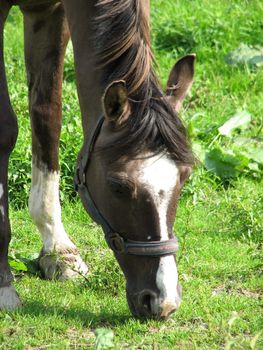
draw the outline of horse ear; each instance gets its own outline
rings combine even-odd
[[[107,87],[103,98],[103,102],[105,114],[106,119],[115,126],[120,126],[127,119],[129,110],[130,108],[125,81],[121,80],[119,81],[114,81]]]
[[[180,59],[174,66],[171,71],[167,84],[167,89],[166,93],[169,100],[177,112],[180,110],[183,100],[191,87],[193,81],[194,71],[194,63],[196,55],[194,54],[189,54]]]

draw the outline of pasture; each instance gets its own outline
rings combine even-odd
[[[72,47],[68,47],[65,63],[65,73],[63,85],[63,124],[60,148],[61,152],[61,196],[64,225],[79,249],[90,270],[88,277],[62,283],[42,280],[36,268],[36,259],[41,247],[40,237],[28,214],[27,203],[30,188],[31,158],[31,140],[27,102],[27,92],[23,54],[23,19],[16,7],[12,11],[5,27],[5,55],[10,95],[14,109],[19,119],[19,137],[10,162],[10,189],[11,219],[13,235],[10,247],[10,261],[15,277],[15,285],[24,303],[23,309],[15,312],[0,312],[0,349],[32,350],[37,349],[93,349],[97,338],[96,349],[132,349],[136,350],[165,349],[243,349],[262,349],[262,321],[259,302],[262,285],[260,278],[263,205],[263,121],[263,79],[262,60],[255,64],[244,64],[230,65],[225,58],[243,44],[242,48],[261,46],[261,56],[263,44],[262,3],[256,0],[216,1],[152,0],[152,40],[160,78],[165,87],[167,73],[177,59],[187,53],[195,52],[197,56],[194,84],[181,113],[200,163],[183,189],[174,228],[180,243],[177,259],[183,292],[183,302],[178,312],[165,322],[136,320],[132,317],[126,304],[125,281],[112,253],[106,245],[101,229],[89,219],[75,193],[72,179],[77,154],[82,142],[81,121],[74,76]],[[238,117],[221,129],[222,125],[234,116]]]

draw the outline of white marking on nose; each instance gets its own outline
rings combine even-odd
[[[178,303],[180,298],[177,287],[178,283],[178,274],[175,259],[173,255],[171,255],[160,258],[160,261],[158,269],[156,278],[156,282],[157,286],[160,291],[160,298],[166,303]]]
[[[3,218],[3,222],[5,218],[5,215],[4,206],[2,205],[0,205],[0,211]],[[0,183],[0,201],[2,198],[4,193],[3,184]]]

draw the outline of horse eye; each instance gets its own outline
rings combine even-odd
[[[107,181],[110,188],[113,193],[118,196],[126,196],[131,195],[133,188],[132,184],[127,180],[112,178],[108,178]]]

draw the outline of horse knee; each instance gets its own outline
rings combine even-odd
[[[31,107],[30,111],[32,130],[32,143],[33,157],[45,164],[49,170],[58,170],[59,168],[58,156],[59,152],[59,140],[61,128],[61,112],[59,108],[55,105],[51,103],[43,104],[38,104],[34,103]]]
[[[3,154],[10,154],[12,151],[15,145],[17,139],[18,131],[17,119],[16,116],[12,110],[7,111],[1,111],[0,109],[0,126],[1,124],[0,131],[0,153]]]
[[[33,103],[31,107],[30,111],[32,122],[32,127],[33,131],[39,138],[43,137],[43,143],[46,144],[47,140],[51,141],[54,139],[58,138],[61,127],[61,108],[60,104],[52,103],[48,101],[41,104],[37,103]]]

